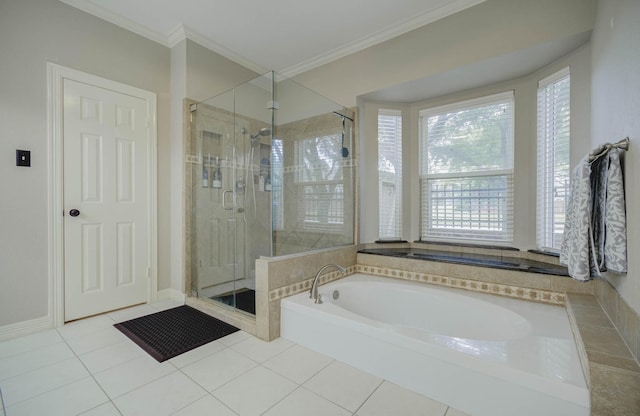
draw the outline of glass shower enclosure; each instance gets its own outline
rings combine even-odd
[[[186,176],[187,282],[190,295],[206,301],[255,315],[255,260],[261,256],[274,257],[355,243],[355,182],[354,115],[352,111],[274,72],[270,72],[202,102],[187,102],[188,139],[185,144],[186,158]]]

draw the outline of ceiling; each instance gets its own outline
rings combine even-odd
[[[170,47],[188,38],[258,73],[273,70],[287,76],[292,76],[379,43],[482,2],[483,0],[326,0],[318,1],[296,0],[155,0],[60,0],[65,3]]]
[[[190,39],[258,73],[264,73],[273,70],[287,77],[291,77],[400,35],[485,1],[477,0],[279,0],[153,0],[59,0],[65,3],[169,47],[173,47],[186,38]],[[520,77],[532,73],[574,50],[589,40],[590,32],[585,32],[500,56],[365,94],[363,98],[376,101],[410,103]]]

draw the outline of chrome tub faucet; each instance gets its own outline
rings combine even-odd
[[[312,286],[310,290],[310,298],[313,299],[315,304],[321,304],[322,302],[318,293],[318,283],[320,276],[324,270],[330,267],[338,268],[344,275],[346,272],[345,268],[338,264],[327,264],[322,267],[317,273],[313,281]]]

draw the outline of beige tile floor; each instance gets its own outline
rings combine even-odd
[[[114,415],[192,415],[241,416],[248,415],[283,416],[294,415],[317,416],[346,415],[369,416],[459,416],[463,413],[374,376],[280,338],[270,343],[264,342],[244,332],[240,331],[162,363],[157,362],[113,327],[115,323],[179,305],[174,302],[165,302],[139,306],[86,319],[65,326],[6,341],[0,343],[0,387],[4,401],[6,416],[65,415],[109,416]]]

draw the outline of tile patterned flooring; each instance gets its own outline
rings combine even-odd
[[[283,416],[293,415],[318,416],[344,415],[371,416],[395,415],[400,416],[464,416],[462,412],[397,386],[389,382],[307,349],[281,338],[268,343],[240,331],[162,363],[157,362],[112,326],[116,323],[179,305],[175,302],[165,301],[154,304],[138,306],[78,321],[59,328],[0,342],[0,387],[2,395],[7,416],[62,415],[110,416],[115,415],[190,415],[243,416],[248,415]]]

